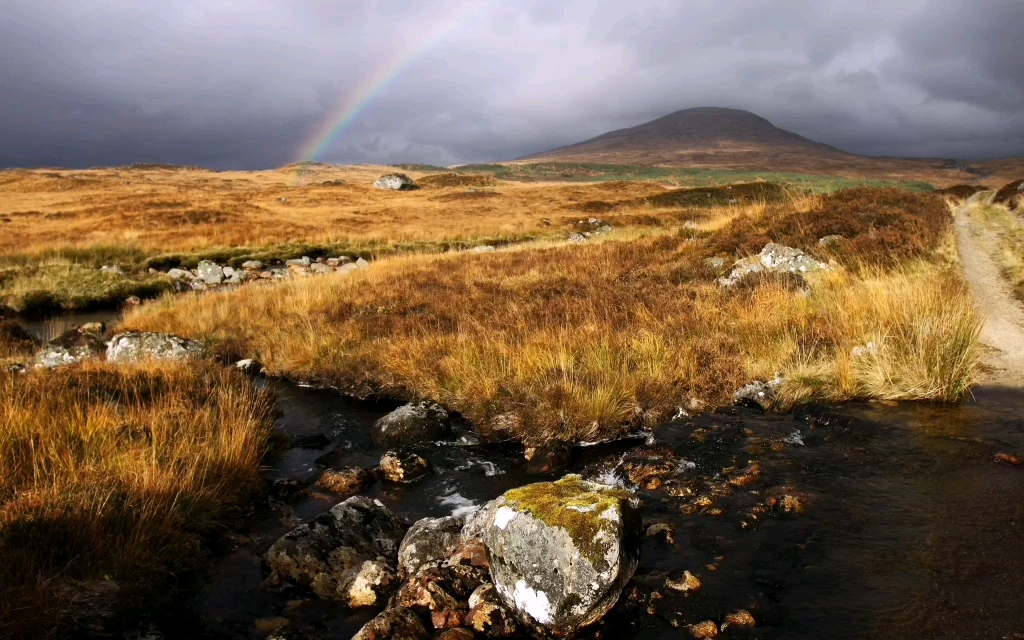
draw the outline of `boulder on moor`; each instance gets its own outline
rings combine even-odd
[[[386,448],[416,444],[422,442],[439,440],[451,435],[451,424],[449,415],[442,405],[428,401],[404,405],[379,419],[374,425],[371,434],[373,441],[377,446]]]

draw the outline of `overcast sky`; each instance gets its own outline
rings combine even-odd
[[[161,161],[219,168],[267,168],[310,157],[331,162],[424,162],[443,164],[510,159],[640,123],[689,106],[724,106],[749,109],[790,130],[850,151],[871,154],[973,158],[1024,155],[1024,6],[1020,0],[861,0],[762,2],[751,0],[648,1],[476,0],[107,0],[0,0],[0,166],[37,165],[87,166]],[[333,136],[324,133],[345,114],[349,116]]]

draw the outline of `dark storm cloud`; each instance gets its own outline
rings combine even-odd
[[[855,152],[953,157],[1024,156],[1024,4],[1002,1],[901,0],[860,2],[715,0],[607,2],[562,0],[384,0],[340,3],[315,0],[193,0],[34,1],[13,0],[0,15],[0,165],[53,164],[83,166],[141,161],[256,168],[295,161],[331,116],[367,87],[380,89],[321,157],[330,161],[458,163],[518,157],[694,106],[716,105],[750,109],[793,131]],[[392,83],[374,82],[403,67]]]

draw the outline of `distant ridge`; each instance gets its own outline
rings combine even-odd
[[[855,155],[777,127],[765,118],[744,110],[716,107],[701,107],[682,110],[634,127],[612,131],[584,141],[522,158],[515,162],[562,162],[722,169],[823,174],[854,178],[925,180],[947,183],[978,181],[1002,171],[994,165],[1002,161],[972,162],[937,159],[874,157]],[[1015,160],[1010,163],[1017,169],[1022,164]]]

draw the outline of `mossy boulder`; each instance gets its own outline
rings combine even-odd
[[[637,566],[641,536],[640,503],[630,492],[583,480],[572,474],[554,483],[537,483],[509,491],[495,502],[482,536],[489,553],[491,578],[504,603],[526,625],[543,634],[566,637],[600,619],[616,602]]]

